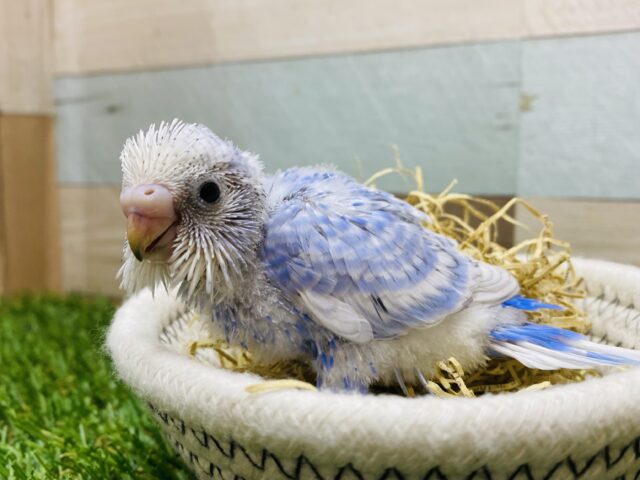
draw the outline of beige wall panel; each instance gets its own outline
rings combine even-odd
[[[119,187],[79,187],[61,186],[62,227],[63,263],[63,288],[67,291],[79,291],[117,296],[121,295],[115,276],[120,264],[125,228],[125,223],[119,205]]]
[[[243,1],[233,0],[196,0],[185,2],[178,0],[120,0],[102,1],[56,0],[55,23],[56,71],[60,74],[103,71],[140,69],[230,61],[349,52],[519,37],[522,32],[522,7],[519,1],[507,0],[353,0],[328,0],[324,1],[302,0]]]
[[[640,202],[630,202],[571,200],[540,198],[530,198],[530,203],[540,211],[549,215],[554,225],[555,237],[571,242],[574,255],[608,260],[640,266]],[[531,216],[522,207],[518,207],[516,214],[517,219],[531,225]],[[519,228],[515,232],[516,243],[531,235]]]
[[[64,291],[80,291],[86,288],[87,276],[87,239],[89,219],[85,203],[86,189],[82,188],[72,188],[60,187],[61,222],[62,269],[62,286]]]
[[[52,0],[0,0],[0,113],[48,113],[52,112],[51,85],[51,72],[53,59],[51,50],[52,36],[51,28],[52,10]]]
[[[176,0],[116,0],[106,1],[55,0],[55,28],[56,70],[59,74],[168,67],[231,61],[339,53],[541,36],[610,32],[640,28],[640,2],[633,0],[442,0],[328,0],[320,2],[311,0],[194,0],[187,2]]]
[[[526,23],[526,30],[532,37],[547,36],[556,36],[591,33],[600,33],[617,31],[636,30],[640,28],[640,1],[635,0],[523,0]]]

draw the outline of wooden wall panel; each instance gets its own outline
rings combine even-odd
[[[100,1],[56,0],[55,19],[56,69],[59,74],[70,74],[192,65],[222,62],[359,52],[456,43],[631,30],[640,28],[640,4],[635,0],[492,0],[479,1],[471,0],[329,0],[320,2],[309,0],[240,1],[236,0],[196,0],[185,2],[178,0],[122,0]]]
[[[640,26],[640,2],[635,0],[523,0],[524,10],[523,14],[526,22],[525,29],[532,37],[551,36],[560,36],[582,34],[594,34],[618,31],[638,30]]]
[[[319,2],[311,0],[274,0],[270,1],[200,0],[185,2],[177,0],[122,0],[100,1],[56,0],[55,33],[57,72],[61,74],[156,68],[223,62],[376,50],[518,37],[522,32],[521,4],[512,0],[393,0],[330,0]]]
[[[573,255],[608,260],[640,266],[640,202],[588,200],[554,199],[536,197],[526,199],[543,213],[547,214],[553,222],[555,237],[571,242]],[[531,217],[522,207],[518,207],[516,214],[517,219],[529,225],[535,225],[531,221]],[[515,229],[515,243],[532,235],[521,229]]]
[[[46,116],[12,116],[0,116],[0,231],[2,251],[3,281],[3,292],[13,292],[25,290],[57,289],[59,285],[59,243],[58,232],[59,222],[52,142],[53,120]]]
[[[52,43],[52,0],[0,0],[0,249],[0,263],[2,270],[1,294],[25,290],[56,289],[59,285],[59,249],[56,175],[53,152],[52,83],[53,50]]]
[[[119,187],[84,187],[62,186],[60,191],[62,215],[61,234],[63,252],[62,263],[62,283],[65,291],[78,291],[116,296],[121,295],[116,279],[116,274],[120,264],[126,229],[125,221],[119,206]]]
[[[52,0],[0,0],[0,113],[50,113],[53,109],[51,95],[51,71],[53,66],[52,45],[53,40],[51,28]]]

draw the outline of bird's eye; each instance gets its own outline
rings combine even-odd
[[[220,196],[220,189],[217,183],[210,181],[205,183],[200,187],[199,194],[200,198],[207,203],[212,204],[218,200]]]

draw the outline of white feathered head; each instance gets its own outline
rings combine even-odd
[[[231,294],[243,275],[255,260],[262,233],[264,214],[264,196],[262,167],[256,156],[240,150],[230,142],[219,138],[203,125],[175,121],[148,128],[127,140],[120,156],[123,176],[122,191],[120,199],[123,212],[127,218],[127,241],[125,245],[123,264],[118,274],[122,288],[131,293],[145,287],[155,288],[159,283],[169,289],[177,288],[185,299],[219,301]]]

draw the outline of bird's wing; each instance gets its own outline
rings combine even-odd
[[[457,251],[454,241],[429,231],[421,225],[422,215],[418,210],[386,193],[369,189],[344,176],[335,173],[336,178],[321,179],[305,177],[305,186],[288,192],[274,209],[266,225],[263,259],[269,279],[294,298],[299,298],[314,320],[343,338],[360,343],[379,338],[391,338],[405,333],[409,328],[432,325],[473,301],[474,291],[482,292],[481,302],[507,299],[502,271],[474,261]]]

